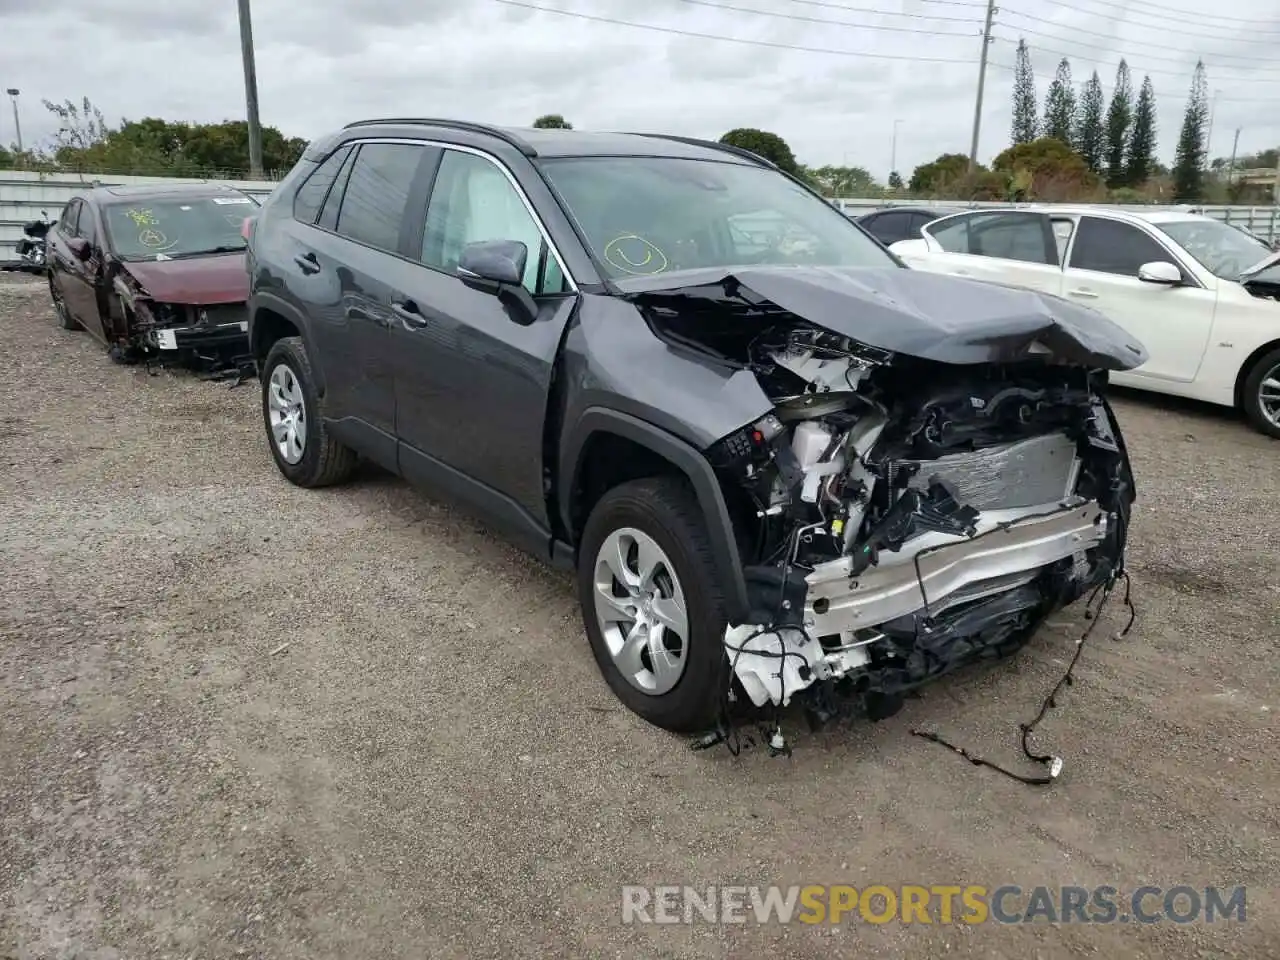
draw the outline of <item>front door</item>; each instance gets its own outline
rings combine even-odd
[[[396,360],[397,434],[400,440],[400,468],[407,478],[451,486],[475,501],[512,536],[539,551],[545,550],[548,520],[543,451],[544,426],[555,358],[575,302],[559,261],[513,180],[494,157],[446,148],[433,185],[418,242],[421,265],[397,271],[401,309],[391,327],[392,350]],[[529,317],[510,299],[465,285],[455,272],[464,245],[483,240],[515,240],[525,244],[528,255],[523,284],[537,304],[537,316]]]
[[[1148,350],[1149,360],[1133,371],[1112,374],[1113,382],[1138,386],[1148,379],[1189,382],[1195,379],[1209,342],[1216,302],[1216,291],[1202,287],[1197,279],[1180,266],[1185,280],[1182,286],[1161,285],[1138,280],[1138,269],[1145,263],[1161,261],[1177,264],[1174,256],[1143,229],[1131,223],[1100,217],[1082,216],[1071,242],[1063,296],[1097,309],[1140,341]]]

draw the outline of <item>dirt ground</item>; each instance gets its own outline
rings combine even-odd
[[[9,279],[0,298],[0,958],[145,958],[696,957],[1280,957],[1278,669],[1280,448],[1221,411],[1125,394],[1117,403],[1140,479],[1130,559],[1139,622],[1123,642],[1110,639],[1121,618],[1110,613],[1038,741],[1067,760],[1052,788],[1026,787],[907,733],[918,725],[1031,775],[1040,770],[1020,759],[1016,733],[1063,670],[1083,621],[1073,607],[1015,658],[939,682],[892,719],[808,733],[796,720],[793,758],[695,751],[622,710],[601,679],[588,650],[569,582],[486,534],[468,517],[378,472],[328,492],[294,489],[277,474],[264,445],[256,390],[115,366],[86,334],[58,330],[39,282]],[[623,926],[622,884],[730,884],[924,884],[1247,887],[1247,921],[1149,925],[759,925]]]

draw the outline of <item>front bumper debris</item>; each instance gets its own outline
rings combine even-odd
[[[153,328],[145,332],[146,343],[155,349],[163,351],[174,351],[193,350],[202,352],[214,349],[229,349],[236,353],[248,353],[248,321],[170,327]]]

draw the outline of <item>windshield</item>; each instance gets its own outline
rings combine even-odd
[[[543,171],[563,200],[610,278],[653,275],[683,269],[768,264],[894,267],[892,256],[839,211],[774,170],[739,163],[651,157],[550,158],[541,162]]]
[[[209,253],[242,251],[246,246],[241,232],[243,221],[257,209],[257,203],[247,196],[226,195],[217,197],[146,199],[108,205],[104,209],[104,217],[113,252],[124,261],[171,259]]]
[[[1220,279],[1237,280],[1243,272],[1267,258],[1273,252],[1261,241],[1235,227],[1218,221],[1194,220],[1165,222],[1154,224],[1181,246],[1204,267]]]

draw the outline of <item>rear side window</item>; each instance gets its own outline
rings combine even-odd
[[[1046,218],[1038,214],[1013,212],[1009,213],[979,213],[959,217],[929,228],[929,234],[948,252],[1036,263],[1057,265],[1059,261],[1052,233],[1046,230]]]
[[[1137,278],[1139,269],[1145,263],[1156,261],[1173,261],[1171,255],[1142,230],[1128,223],[1094,217],[1082,217],[1071,254],[1070,267]]]
[[[294,199],[293,212],[295,219],[313,225],[334,181],[351,150],[351,146],[344,146],[327,158],[312,171],[310,175],[298,189]]]
[[[343,197],[337,223],[337,232],[355,241],[390,252],[397,252],[401,227],[414,178],[425,151],[424,146],[394,143],[366,143],[359,148]]]
[[[877,215],[871,221],[868,228],[883,244],[888,245],[908,238],[910,234],[909,228],[911,215],[905,212],[890,212]]]
[[[356,151],[350,149],[337,177],[330,188],[321,210],[318,225],[323,229],[332,231],[336,230],[340,207],[356,156]]]

